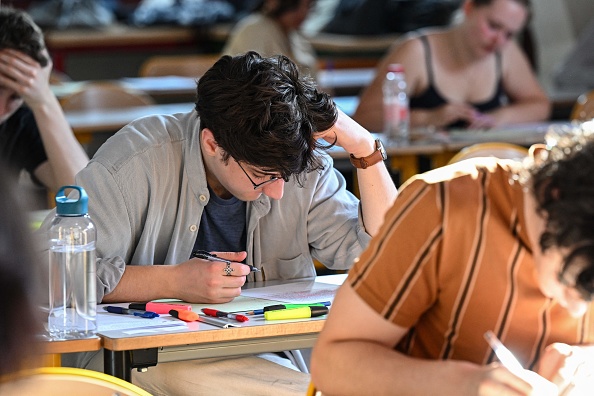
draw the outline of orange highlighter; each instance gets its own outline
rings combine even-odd
[[[304,307],[287,309],[276,310],[264,312],[265,320],[277,320],[296,319],[309,318],[321,316],[328,314],[329,310],[327,306],[308,306]]]
[[[199,321],[199,315],[193,311],[185,310],[175,310],[173,309],[169,311],[169,314],[174,317],[184,321],[187,322]]]

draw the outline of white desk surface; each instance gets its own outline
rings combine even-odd
[[[178,76],[157,76],[155,77],[127,77],[112,81],[125,87],[131,89],[144,92],[153,96],[180,95],[191,95],[196,93],[196,78],[192,77]],[[358,88],[366,86],[372,81],[375,75],[375,68],[351,68],[349,69],[320,70],[318,76],[318,86],[328,88]],[[82,90],[91,81],[74,81],[72,82],[65,82],[56,85],[52,85],[52,90],[58,98],[62,98]]]
[[[141,106],[113,109],[105,109],[74,111],[66,111],[65,114],[67,120],[75,133],[89,133],[109,130],[116,131],[136,119],[145,116],[157,114],[172,114],[192,111],[195,103],[187,102],[185,103],[161,104],[146,106]]]
[[[182,103],[159,104],[148,106],[142,106],[112,109],[81,110],[75,111],[65,111],[66,118],[73,130],[75,134],[98,132],[111,130],[115,132],[135,119],[146,116],[157,114],[171,114],[187,112],[192,110],[196,105],[192,102],[186,102]],[[337,104],[345,113],[350,114],[355,110],[358,100],[356,97],[338,97],[334,99]]]
[[[241,323],[231,320],[227,322],[241,326],[232,328],[221,328],[201,322],[184,322],[167,315],[152,319],[147,319],[126,315],[109,314],[101,310],[98,314],[98,334],[101,338],[103,347],[110,350],[115,351],[160,347],[159,361],[179,360],[179,353],[185,356],[191,354],[192,358],[199,358],[302,348],[312,346],[325,321],[325,317],[306,319],[271,321],[265,321],[262,315],[250,316],[250,321]],[[245,293],[250,294],[249,290],[257,290],[262,293],[271,292],[275,299],[247,297],[248,302],[237,301],[226,304],[193,304],[193,311],[200,312],[201,307],[210,307],[229,312],[237,312],[238,304],[242,305],[240,311],[262,308],[264,306],[288,301],[280,296],[275,288],[282,284],[282,288],[299,287],[300,294],[316,296],[316,301],[331,301],[338,286],[345,279],[347,275],[331,275],[312,278],[280,282],[258,282],[247,285]],[[112,304],[124,306],[127,304]],[[302,300],[291,300],[298,302]]]

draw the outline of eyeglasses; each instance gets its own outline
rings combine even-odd
[[[591,256],[592,251],[588,252],[588,250],[593,250],[593,245],[586,245],[574,249],[564,260],[563,269],[559,272],[558,277],[559,282],[565,286],[576,290],[584,301],[589,302],[593,300],[594,294],[594,278],[592,268],[588,265],[584,266],[578,262],[573,264],[579,266],[579,271],[571,270],[573,259],[574,260],[584,260]]]
[[[280,179],[280,178],[275,176],[271,176],[270,179],[260,183],[255,183],[246,171],[241,165],[239,161],[235,159],[234,159],[240,168],[250,181],[253,186],[254,190],[261,188],[266,185],[276,181]]]

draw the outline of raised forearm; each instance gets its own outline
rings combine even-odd
[[[389,210],[397,196],[397,189],[383,161],[366,169],[357,169],[357,177],[362,209],[363,220],[367,233],[372,236],[376,235],[383,223],[386,212]]]
[[[47,183],[49,188],[56,191],[60,186],[74,184],[74,177],[79,171],[85,167],[89,159],[86,153],[74,135],[55,96],[51,95],[43,103],[39,103],[32,108],[44,146],[51,170],[51,175],[50,179]]]
[[[361,202],[364,226],[368,234],[375,235],[383,222],[385,214],[392,205],[397,195],[397,189],[384,163],[380,162],[363,169],[357,169],[357,176]],[[372,135],[359,124],[341,112],[336,123],[331,130],[337,138],[337,144],[341,146],[349,153],[357,158],[362,158],[370,155],[377,149]]]

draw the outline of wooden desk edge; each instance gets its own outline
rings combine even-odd
[[[93,338],[70,340],[43,340],[42,343],[43,353],[48,354],[57,354],[77,352],[95,351],[101,349],[101,337],[91,337]]]
[[[306,321],[272,324],[268,323],[264,326],[256,326],[236,328],[204,330],[192,332],[175,333],[171,333],[138,337],[112,338],[107,335],[101,335],[104,348],[114,351],[120,351],[160,347],[176,346],[190,344],[205,344],[219,342],[249,340],[263,339],[267,338],[319,333],[324,326],[325,320],[313,320]]]

